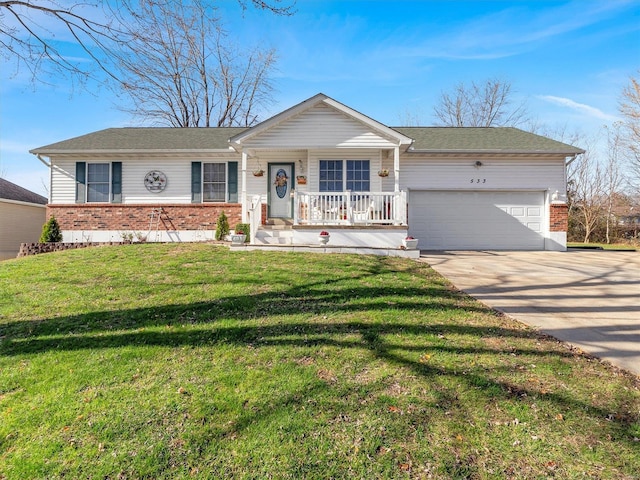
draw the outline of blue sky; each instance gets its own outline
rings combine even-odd
[[[590,134],[618,119],[617,107],[622,89],[640,69],[640,0],[512,1],[356,1],[298,0],[294,17],[278,17],[250,9],[243,14],[235,0],[218,1],[229,36],[242,45],[260,45],[277,49],[279,59],[275,79],[275,104],[263,114],[263,119],[321,92],[387,125],[400,125],[408,113],[425,125],[435,124],[432,109],[442,92],[461,82],[483,82],[490,77],[510,81],[516,99],[526,101],[530,114],[541,124]],[[0,77],[0,173],[5,179],[47,196],[48,170],[27,150],[104,128],[140,125],[117,109],[111,94],[92,85],[92,94],[71,86],[68,79],[60,79],[51,85],[32,85],[27,78],[13,75],[12,67],[4,63]]]

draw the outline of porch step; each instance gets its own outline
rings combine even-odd
[[[293,233],[292,228],[284,225],[266,225],[260,227],[256,233],[255,242],[256,245],[292,245],[293,241]]]
[[[278,227],[290,227],[294,224],[292,219],[280,218],[268,218],[265,223],[265,226]]]

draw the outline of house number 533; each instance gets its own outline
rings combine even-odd
[[[479,184],[482,183],[486,183],[486,178],[482,178],[482,179],[479,178],[473,179],[474,178],[470,179],[470,183],[475,183]]]

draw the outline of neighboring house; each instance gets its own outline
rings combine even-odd
[[[624,238],[631,239],[635,239],[639,238],[640,226],[640,198],[622,194],[616,194],[613,198],[612,215],[617,225],[618,235]]]
[[[16,258],[22,243],[38,242],[43,226],[46,221],[46,198],[17,185],[4,179],[0,178],[0,260]]]
[[[252,243],[317,244],[320,230],[329,230],[332,245],[397,248],[407,234],[418,238],[420,249],[491,249],[564,250],[566,246],[567,215],[566,196],[566,162],[583,152],[578,148],[513,128],[388,127],[320,93],[311,98],[251,128],[120,128],[103,130],[30,151],[51,167],[51,201],[47,210],[59,220],[65,241],[118,241],[126,231],[143,233],[149,241],[195,241],[212,239],[218,213],[226,212],[232,228],[239,222],[250,223]]]

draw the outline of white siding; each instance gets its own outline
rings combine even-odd
[[[122,202],[126,204],[176,203],[191,203],[191,160],[169,160],[160,161],[152,159],[141,159],[134,162],[123,161],[122,168]],[[161,192],[155,193],[149,192],[144,185],[144,177],[150,170],[161,170],[167,177],[166,188]]]
[[[122,162],[122,204],[151,204],[155,203],[166,204],[176,203],[181,204],[191,203],[191,161],[205,162],[220,162],[237,161],[240,169],[241,159],[240,155],[234,154],[218,154],[210,157],[184,158],[163,158],[157,157],[137,158],[101,157],[70,159],[54,159],[52,170],[52,204],[75,204],[75,175],[76,161],[85,161],[89,163],[109,163],[113,161]],[[144,185],[144,177],[150,170],[161,170],[167,177],[167,186],[162,192],[156,193],[149,192]]]
[[[400,181],[400,190],[409,189],[423,190],[428,189],[451,190],[547,190],[553,192],[557,190],[562,193],[566,191],[563,161],[550,159],[509,159],[471,158],[462,160],[453,158],[449,159],[436,159],[406,155],[401,158]],[[477,160],[483,163],[478,169],[474,164]]]
[[[16,257],[19,251],[20,243],[29,243],[38,241],[44,224],[46,220],[46,209],[44,205],[29,205],[21,204],[0,200],[0,260]]]
[[[390,148],[395,145],[391,140],[384,137],[379,133],[371,130],[368,126],[326,105],[318,105],[301,114],[271,128],[243,142],[246,148],[319,148],[332,147],[365,148]]]
[[[56,160],[51,169],[51,204],[71,204],[75,203],[75,161],[71,160]]]

